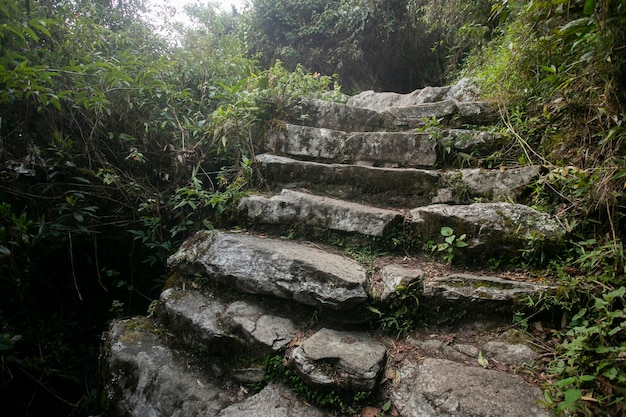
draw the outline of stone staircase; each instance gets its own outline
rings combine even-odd
[[[540,403],[542,392],[516,372],[533,363],[538,354],[530,342],[510,328],[512,315],[524,306],[519,302],[534,293],[552,290],[548,284],[531,280],[522,273],[483,274],[481,265],[488,259],[556,249],[566,232],[555,218],[515,202],[525,194],[530,183],[542,175],[541,167],[480,168],[454,169],[450,161],[485,159],[503,146],[504,137],[486,130],[461,128],[492,123],[498,114],[489,103],[479,101],[473,85],[464,80],[453,86],[424,89],[408,94],[366,92],[350,98],[346,104],[304,99],[268,132],[255,164],[260,174],[256,189],[264,191],[242,199],[233,215],[240,227],[230,230],[201,231],[186,241],[168,261],[173,272],[152,318],[139,317],[113,322],[104,342],[103,371],[107,416],[314,416],[337,415],[422,417],[439,416],[552,416]],[[476,267],[475,271],[456,270],[419,252],[427,241],[444,248],[443,253]],[[346,246],[357,256],[346,256]],[[391,332],[378,331],[381,324]]]

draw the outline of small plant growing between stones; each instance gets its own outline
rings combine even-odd
[[[442,125],[443,118],[438,118],[434,116],[430,117],[432,118],[423,118],[422,121],[423,125],[415,129],[418,132],[424,132],[428,131],[432,129],[439,129],[444,127],[443,123]]]
[[[457,253],[458,249],[467,247],[468,245],[466,241],[467,235],[463,234],[457,237],[452,228],[445,226],[440,229],[440,235],[444,238],[444,242],[437,244],[431,241],[428,245],[433,253],[438,252],[449,266],[451,265],[456,253]]]
[[[276,355],[267,358],[264,362],[266,373],[265,382],[280,381],[286,384],[296,393],[301,395],[317,406],[342,412],[348,411],[348,407],[345,403],[343,398],[333,390],[327,392],[313,389],[308,385],[295,373],[287,366],[284,358],[280,355]]]
[[[417,295],[421,282],[420,280],[405,284],[401,284],[396,287],[395,293],[395,297],[387,307],[379,308],[372,306],[368,306],[367,309],[375,314],[379,317],[378,322],[381,330],[389,332],[396,332],[397,337],[407,333],[413,329],[414,319],[418,315],[419,303],[419,299]]]

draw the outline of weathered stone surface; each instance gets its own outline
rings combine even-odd
[[[186,241],[177,252],[168,259],[168,264],[183,273],[202,273],[215,280],[243,292],[268,295],[293,300],[303,304],[326,307],[338,310],[349,309],[368,300],[364,288],[367,272],[357,263],[344,257],[326,252],[316,248],[294,242],[261,238],[247,235],[214,231],[200,231]]]
[[[340,163],[358,163],[379,166],[387,165],[405,167],[433,167],[437,161],[436,143],[427,132],[357,132],[347,133],[342,131],[320,128],[288,124],[282,129],[269,131],[266,135],[265,148],[275,154],[304,159]]]
[[[481,96],[480,88],[479,89],[475,79],[465,77],[461,79],[455,84],[450,86],[450,88],[447,93],[446,96],[450,99],[463,102],[474,101],[478,100]]]
[[[256,164],[264,178],[275,191],[284,188],[303,188],[315,193],[326,195],[337,198],[369,204],[374,206],[393,207],[413,207],[425,205],[430,203],[430,193],[436,186],[440,176],[438,172],[420,169],[404,168],[379,168],[355,165],[327,164],[294,160],[286,157],[263,154],[256,156]]]
[[[402,417],[494,417],[498,416],[517,417],[546,417],[553,415],[536,402],[542,398],[541,392],[538,388],[530,386],[519,376],[473,366],[463,365],[449,360],[426,358],[421,365],[408,362],[399,371],[401,379],[396,388],[391,391],[391,399]]]
[[[332,102],[316,99],[303,99],[296,106],[292,106],[288,111],[289,122],[310,126],[339,130],[355,132],[360,131],[374,131],[379,130],[390,123],[385,119],[389,116],[382,114],[374,110],[351,106],[340,103]]]
[[[364,91],[348,99],[346,104],[350,106],[360,107],[379,111],[387,109],[389,107],[402,107],[413,106],[426,103],[430,103],[444,100],[451,88],[449,85],[442,87],[426,87],[406,94],[390,92],[375,92],[372,90]]]
[[[455,101],[451,100],[422,104],[413,106],[401,107],[390,107],[385,111],[392,116],[393,125],[403,128],[410,128],[424,126],[431,118],[438,118],[448,119],[457,113],[457,105]]]
[[[399,286],[406,288],[413,285],[417,285],[416,283],[423,280],[424,276],[423,270],[410,268],[400,265],[392,265],[386,265],[381,268],[381,278],[383,286],[380,296],[381,301],[386,302],[396,297]]]
[[[547,289],[547,287],[525,282],[502,279],[502,278],[486,276],[478,276],[467,274],[452,274],[447,276],[438,278],[425,282],[423,294],[426,297],[439,297],[445,300],[454,300],[469,299],[474,302],[489,300],[494,301],[513,301],[536,292],[542,291]]]
[[[472,102],[457,102],[457,107],[459,118],[464,124],[474,124],[478,125],[482,124],[493,123],[499,120],[500,115],[496,104],[491,102],[474,101]]]
[[[241,199],[237,209],[240,215],[246,218],[251,223],[275,225],[295,225],[299,224],[323,228],[338,231],[356,233],[371,236],[384,236],[405,218],[398,212],[335,199],[287,190],[283,190],[280,195],[269,198],[261,196],[250,196]]]
[[[344,146],[344,159],[356,163],[363,163],[380,166],[407,167],[411,168],[424,167],[433,167],[437,162],[436,142],[432,138],[430,134],[425,132],[367,132],[363,133],[348,133]]]
[[[451,227],[457,236],[467,233],[467,242],[469,246],[458,251],[458,256],[475,256],[480,249],[480,256],[490,256],[495,252],[502,256],[514,253],[523,248],[531,248],[530,243],[535,249],[541,245],[545,247],[556,246],[565,235],[565,230],[556,218],[521,204],[503,203],[476,203],[468,205],[453,205],[437,204],[410,210],[418,234],[425,240],[441,241],[440,231],[442,227]]]
[[[145,318],[134,318],[129,320],[115,321],[109,330],[105,344],[104,373],[103,378],[105,385],[104,392],[106,416],[133,417],[157,416],[190,417],[216,415],[228,402],[221,390],[201,373],[192,370],[184,364],[179,362],[172,351],[160,342],[157,330],[151,321]]]
[[[322,329],[306,340],[292,351],[290,357],[294,364],[295,371],[308,383],[315,387],[321,388],[359,391],[363,390],[372,391],[376,386],[386,358],[386,349],[384,345],[365,333],[343,332],[327,329]]]
[[[461,362],[472,363],[476,364],[480,351],[478,348],[472,345],[466,344],[447,344],[442,347],[442,352],[445,357],[451,360]]]
[[[371,90],[365,91],[351,97],[347,101],[346,105],[381,111],[389,107],[405,107],[448,100],[463,101],[476,101],[480,96],[480,92],[474,80],[467,78],[463,78],[455,84],[448,86],[434,87],[428,86],[424,88],[405,94],[390,92],[375,92]]]
[[[491,341],[484,344],[482,348],[484,354],[486,358],[493,359],[504,364],[514,365],[531,364],[537,357],[537,353],[525,344],[515,343],[514,344],[500,341]]]
[[[425,281],[422,296],[422,308],[426,311],[439,309],[444,311],[451,306],[455,311],[462,312],[466,317],[511,314],[520,307],[519,302],[529,295],[542,291],[546,291],[549,287],[524,282],[501,279],[496,277],[478,276],[467,274],[453,274],[448,276]]]
[[[471,198],[478,197],[494,200],[516,199],[520,197],[528,188],[531,183],[538,178],[541,172],[541,166],[525,166],[520,168],[490,170],[480,169],[464,169],[457,171],[452,171],[446,174],[446,182],[454,189],[466,194],[466,196]]]
[[[456,153],[461,152],[468,154],[477,153],[481,155],[488,155],[501,148],[504,143],[504,138],[499,134],[477,130],[461,129],[432,129],[433,135],[437,137],[442,146],[449,147]]]
[[[346,132],[324,128],[286,124],[284,128],[271,130],[266,135],[266,142],[265,147],[275,154],[285,155],[293,157],[302,157],[308,159],[314,159],[338,162],[343,162],[342,149],[347,136]]]
[[[222,410],[216,417],[291,417],[295,416],[302,417],[324,417],[325,415],[322,411],[297,398],[295,394],[288,388],[279,384],[271,383],[258,393],[240,403],[232,405]]]
[[[480,351],[477,347],[469,344],[451,342],[436,338],[426,340],[409,338],[408,340],[411,344],[419,349],[428,356],[436,355],[438,357],[442,356],[446,359],[469,364],[476,364]]]
[[[420,354],[430,357],[441,356],[447,359],[475,365],[481,352],[484,358],[494,360],[501,364],[512,365],[520,365],[532,363],[537,358],[537,353],[524,343],[505,341],[508,333],[504,333],[496,338],[481,345],[477,344],[459,343],[431,335],[429,337],[407,338],[408,343],[420,349]]]
[[[221,315],[228,306],[225,302],[216,297],[208,297],[196,291],[168,288],[160,294],[159,317],[177,336],[177,340],[192,349],[213,352],[234,349],[233,345],[239,345],[242,343],[236,337],[225,332],[219,320]]]
[[[236,301],[229,306],[222,316],[222,322],[225,329],[230,333],[239,335],[248,343],[255,346],[261,346],[267,351],[278,351],[291,341],[296,332],[295,326],[291,319],[270,314],[261,306],[247,301]]]

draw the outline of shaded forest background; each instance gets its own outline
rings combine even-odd
[[[197,3],[186,8],[195,26],[170,25],[172,9],[153,10],[163,21],[145,20],[149,5],[141,0],[0,0],[0,393],[4,415],[96,415],[100,412],[98,362],[100,335],[112,318],[150,312],[166,279],[165,259],[193,231],[228,224],[228,208],[245,190],[253,173],[254,148],[268,123],[301,96],[343,101],[346,95],[368,89],[402,92],[454,82],[461,76],[475,77],[487,97],[499,103],[503,117],[499,127],[512,143],[486,165],[544,163],[550,174],[536,183],[530,204],[559,216],[571,232],[567,248],[558,259],[519,259],[507,267],[523,267],[559,277],[565,288],[558,297],[533,301],[568,313],[553,337],[559,341],[549,372],[555,383],[546,389],[546,402],[562,414],[621,415],[626,394],[626,320],[625,257],[623,253],[626,125],[626,1],[618,0],[487,1],[383,0],[252,0],[250,10],[220,13],[214,5]]]

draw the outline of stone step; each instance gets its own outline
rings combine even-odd
[[[550,412],[537,404],[542,392],[513,373],[517,366],[532,365],[538,356],[522,335],[500,330],[481,331],[474,324],[443,330],[425,330],[413,332],[404,339],[395,341],[381,340],[366,332],[342,331],[324,328],[302,337],[284,353],[284,363],[311,388],[344,393],[350,398],[359,392],[384,393],[383,398],[390,398],[395,408],[394,414],[405,417],[450,415],[467,416],[552,416]],[[245,381],[232,380],[219,366],[221,358],[193,352],[189,356],[168,346],[164,338],[172,339],[177,336],[144,317],[113,321],[106,336],[103,355],[104,409],[106,414],[139,417],[148,415],[189,417],[200,415],[234,417],[254,415],[278,417],[291,415],[321,417],[328,414],[311,405],[280,382],[269,382],[258,394],[249,394],[240,384]],[[372,405],[382,407],[382,401],[376,394],[371,397]],[[377,407],[365,407],[362,412],[369,410]],[[242,317],[249,317],[246,311]]]
[[[556,249],[566,234],[566,230],[556,217],[538,211],[522,204],[506,203],[475,203],[467,205],[458,205],[436,204],[411,210],[412,222],[416,229],[416,234],[425,242],[445,243],[440,231],[444,227],[452,228],[456,237],[466,234],[467,247],[453,249],[455,256],[482,260],[495,256],[505,257],[520,255],[522,250],[537,254]]]
[[[143,317],[114,321],[107,335],[104,348],[106,354],[103,359],[104,399],[103,404],[106,415],[135,417],[154,416],[171,416],[184,417],[207,416],[234,417],[260,416],[285,417],[294,415],[306,417],[324,417],[324,413],[297,396],[290,388],[277,383],[270,383],[257,394],[248,396],[246,390],[241,389],[239,383],[244,381],[233,381],[218,372],[210,372],[207,368],[216,368],[217,358],[203,356],[202,360],[188,358],[167,346],[161,339],[165,329],[155,327],[153,322]]]
[[[245,219],[246,225],[269,225],[291,227],[297,225],[301,225],[342,232],[377,237],[385,236],[404,220],[404,216],[399,212],[348,202],[342,200],[308,194],[285,189],[280,194],[269,198],[258,195],[241,198],[237,209],[238,215]]]
[[[475,199],[484,199],[488,201],[516,201],[526,194],[534,182],[540,178],[543,168],[535,165],[495,169],[490,169],[473,168],[443,171],[440,183],[441,188],[438,189],[432,203],[462,204]]]
[[[266,136],[265,150],[276,154],[308,160],[315,160],[319,162],[354,163],[377,166],[426,167],[433,167],[437,162],[437,156],[436,143],[430,134],[423,132],[354,132],[348,133],[343,131],[287,124],[284,129],[269,131]]]
[[[383,110],[389,107],[404,107],[449,100],[465,102],[470,101],[477,101],[480,97],[480,92],[477,86],[471,79],[463,78],[454,85],[442,86],[427,86],[409,93],[379,92],[375,92],[371,90],[364,91],[354,96],[349,97],[346,104],[352,106],[379,110]]]
[[[192,276],[197,273],[203,274],[209,279],[245,293],[264,295],[287,299],[306,305],[337,310],[351,309],[363,303],[368,299],[365,289],[367,277],[365,269],[357,263],[345,257],[322,250],[312,246],[291,241],[264,238],[238,233],[214,231],[199,231],[184,243],[178,251],[168,259],[168,265],[184,276]]]
[[[103,399],[105,414],[113,416],[171,416],[190,417],[202,415],[214,415],[230,404],[227,393],[221,388],[224,381],[214,382],[203,371],[195,370],[160,340],[164,331],[147,318],[139,317],[113,322],[108,332],[104,346],[105,355],[102,361],[104,386]]]
[[[418,307],[417,312],[425,323],[434,325],[451,324],[471,320],[481,320],[492,323],[510,323],[515,313],[519,312],[536,313],[526,304],[529,297],[554,291],[555,287],[546,282],[537,282],[534,278],[520,274],[487,275],[468,271],[458,271],[446,265],[418,256],[414,257],[405,256],[401,258],[388,257],[376,262],[372,268],[374,272],[370,278],[368,290],[373,301],[374,309],[379,307],[384,311],[398,311],[398,303],[406,304],[410,308]]]
[[[476,198],[499,201],[515,200],[524,194],[532,183],[540,176],[542,168],[538,166],[526,166],[517,168],[489,170],[476,168],[443,171],[408,168],[385,168],[356,165],[332,164],[296,160],[276,155],[263,154],[256,156],[255,164],[270,190],[278,192],[284,189],[304,189],[316,194],[381,207],[400,207],[404,208],[425,206],[434,203],[466,203]]]
[[[328,164],[304,161],[299,161],[286,157],[264,154],[256,156],[256,165],[262,177],[273,191],[279,191],[285,188],[299,188],[306,189],[313,193],[375,206],[398,207],[415,207],[429,204],[431,200],[431,193],[436,189],[440,176],[439,172],[409,168],[381,168],[356,165]]]
[[[355,393],[361,391],[371,392],[376,389],[385,366],[386,354],[386,349],[385,345],[368,334],[363,332],[336,331],[331,329],[323,328],[305,340],[287,354],[296,372],[306,383],[315,388],[326,391],[333,390]]]
[[[478,101],[465,102],[450,100],[412,105],[408,106],[388,107],[383,110],[375,110],[316,99],[303,99],[286,111],[286,115],[289,122],[300,125],[344,131],[359,132],[421,128],[436,120],[448,126],[475,125],[482,125],[496,122],[499,118],[499,113],[496,105],[490,102]]]
[[[463,163],[469,163],[471,159],[488,155],[502,147],[503,137],[493,133],[460,129],[431,129],[421,132],[414,131],[394,132],[350,132],[290,124],[285,124],[282,129],[274,129],[267,132],[262,150],[266,152],[298,159],[337,163],[377,166],[418,168],[422,167],[429,168],[445,165],[447,161],[452,161],[463,155]]]
[[[481,96],[478,87],[471,79],[463,78],[453,85],[438,87],[427,87],[405,94],[386,92],[380,92],[366,91],[349,98],[346,105],[374,110],[383,113],[387,112],[392,117],[384,116],[385,120],[398,127],[418,127],[424,124],[424,119],[443,119],[446,123],[468,124],[477,125],[491,123],[499,120],[499,113],[497,108],[493,103],[480,101]]]
[[[391,114],[386,113],[364,108],[349,106],[345,104],[316,99],[303,99],[286,110],[286,115],[288,120],[293,123],[301,125],[355,132],[372,131],[378,131],[383,130],[394,125]]]
[[[291,417],[295,416],[304,417],[324,417],[327,415],[323,411],[309,404],[305,401],[297,396],[292,390],[281,384],[270,383],[258,393],[239,403],[234,404],[222,410],[216,417],[248,417],[252,416],[267,417]]]
[[[448,275],[425,280],[420,298],[420,307],[431,322],[452,322],[460,320],[477,319],[497,320],[501,318],[509,322],[514,313],[528,309],[525,305],[529,297],[553,290],[550,286],[531,282],[518,281],[492,276],[474,275],[466,273],[453,273]]]
[[[486,369],[476,364],[466,364],[444,359],[427,357],[423,360],[407,359],[402,362],[396,374],[394,387],[391,391],[391,399],[400,417],[434,417],[447,416],[470,417],[480,416],[535,417],[548,417],[553,415],[550,411],[538,404],[543,398],[541,390],[526,383],[521,376],[498,371],[494,369]]]
[[[364,91],[348,98],[346,104],[350,106],[365,108],[376,110],[383,110],[390,107],[404,107],[447,100],[458,100],[462,98],[458,93],[458,88],[453,88],[453,86],[433,87],[429,86],[422,89],[419,89],[409,93],[381,92],[375,92],[371,90]],[[472,95],[469,99],[474,100],[478,98],[478,95]]]
[[[290,342],[296,332],[294,322],[289,318],[270,312],[266,307],[248,300],[226,301],[218,295],[206,295],[194,289],[170,288],[161,293],[159,305],[159,318],[169,331],[177,336],[176,340],[182,345],[196,352],[204,352],[216,354],[226,353],[235,358],[236,352],[245,353],[249,357],[264,357],[277,352]]]

